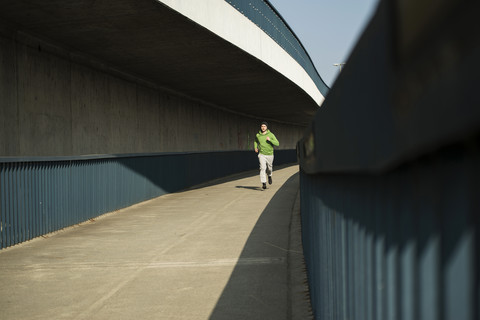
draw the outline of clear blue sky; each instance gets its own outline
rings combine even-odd
[[[359,37],[375,11],[379,0],[269,0],[295,33],[305,47],[321,77],[330,88],[339,73],[339,68],[332,64],[345,62]]]

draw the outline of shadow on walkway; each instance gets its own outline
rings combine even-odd
[[[299,174],[295,173],[285,183],[275,194],[262,213],[248,238],[233,272],[212,313],[210,319],[214,320],[233,319],[312,319],[307,285],[302,285],[306,278],[303,261],[303,253],[301,247],[299,208],[295,204],[298,196]],[[235,188],[243,188],[255,190],[263,190],[257,187],[238,186]]]
[[[252,190],[262,191],[262,188],[261,187],[249,186],[236,186],[236,188],[240,188]]]

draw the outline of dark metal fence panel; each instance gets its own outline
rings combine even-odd
[[[0,158],[0,249],[94,218],[102,214],[113,211],[168,193],[177,191],[206,181],[258,167],[258,161],[253,151],[232,151],[227,152],[193,153],[178,153],[116,156],[44,158],[20,159]],[[296,150],[277,150],[275,165],[296,162]]]
[[[376,13],[357,44],[334,86],[298,145],[299,160],[301,171],[301,204],[303,240],[313,307],[317,319],[446,319],[480,320],[480,107],[480,96],[474,86],[480,73],[480,35],[477,26],[480,2],[450,0],[432,3],[426,7],[419,2],[385,1],[380,2]]]
[[[356,174],[329,174],[309,175],[301,172],[301,202],[303,241],[311,291],[311,298],[317,319],[477,319],[480,285],[479,271],[480,233],[480,160],[479,143],[476,149],[455,148],[444,150],[434,157],[413,162],[394,171],[380,175]]]

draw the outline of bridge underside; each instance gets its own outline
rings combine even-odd
[[[15,32],[24,32],[50,41],[73,52],[79,52],[107,65],[111,68],[133,75],[166,89],[232,111],[256,117],[304,125],[309,123],[318,107],[311,97],[295,84],[272,68],[206,29],[159,2],[154,0],[144,1],[129,0],[107,1],[80,0],[74,1],[57,0],[45,2],[35,2],[24,0],[9,0],[0,2],[0,19],[4,20]]]

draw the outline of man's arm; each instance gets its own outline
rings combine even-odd
[[[279,142],[273,133],[269,133],[271,134],[270,140],[269,138],[268,140],[271,144],[275,146],[279,146]]]

